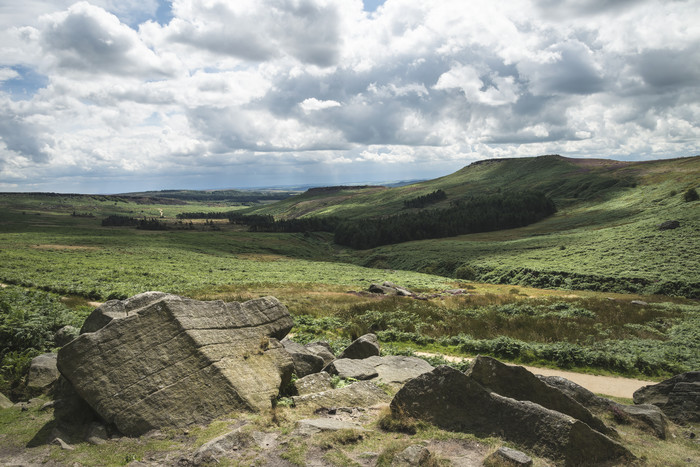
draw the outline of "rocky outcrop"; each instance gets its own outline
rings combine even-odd
[[[450,367],[441,366],[406,383],[391,402],[391,412],[396,417],[408,416],[427,421],[443,429],[471,433],[480,436],[500,436],[509,441],[523,445],[544,456],[572,465],[598,463],[632,458],[631,453],[621,445],[579,420],[528,401],[520,401],[499,395],[488,390],[472,378]]]
[[[607,410],[612,402],[611,400],[598,396],[587,389],[561,376],[548,376],[536,375],[538,379],[555,388],[561,391],[590,410]]]
[[[374,356],[363,359],[338,359],[329,364],[324,370],[331,374],[345,379],[370,380],[376,378],[379,382],[396,385],[400,385],[411,379],[424,373],[432,370],[434,367],[422,359],[414,357],[402,356]]]
[[[268,297],[241,303],[203,302],[151,291],[121,302],[111,301],[104,304],[88,318],[80,336],[61,349],[58,356],[58,368],[79,394],[106,422],[115,424],[123,434],[138,435],[155,428],[180,427],[193,423],[204,423],[235,409],[259,410],[271,407],[271,401],[291,377],[293,362],[277,339],[282,339],[294,324],[286,308],[276,298]]]
[[[700,422],[700,371],[693,371],[677,375],[656,385],[643,386],[633,394],[634,404],[652,404],[658,407],[672,420],[678,423],[693,422]]]
[[[342,358],[334,361],[324,368],[324,371],[332,375],[336,375],[341,378],[345,379],[368,380],[378,377],[378,373],[373,365],[367,362],[368,359],[356,359]]]
[[[291,355],[294,366],[294,373],[300,378],[308,375],[320,372],[324,366],[324,359],[316,354],[308,350],[304,346],[286,338],[281,341],[281,343],[285,350]]]
[[[658,407],[651,405],[645,405],[631,406],[618,403],[606,398],[598,396],[579,385],[565,378],[557,376],[546,376],[536,375],[540,380],[560,390],[590,410],[600,413],[604,412],[621,413],[623,417],[627,417],[633,421],[637,422],[640,426],[653,432],[655,436],[661,439],[665,439],[668,425],[667,417],[661,411]]]
[[[507,365],[491,357],[478,356],[472,362],[466,374],[486,388],[500,395],[523,401],[531,401],[549,409],[557,411],[582,421],[601,433],[613,434],[613,430],[609,429],[601,420],[597,418],[586,408],[560,390],[548,385],[539,379],[532,373],[520,366]]]
[[[297,395],[301,396],[309,394],[313,394],[326,391],[332,389],[332,380],[330,375],[326,371],[314,374],[308,375],[295,381],[294,386]]]
[[[325,342],[318,341],[316,342],[312,342],[304,345],[305,350],[317,356],[322,358],[325,366],[336,358],[330,345]]]
[[[368,407],[382,403],[388,403],[391,399],[384,391],[373,383],[368,381],[360,381],[344,387],[330,390],[318,393],[292,397],[295,406],[300,407],[316,409],[321,408],[344,407]]]
[[[73,326],[67,325],[61,328],[55,333],[54,338],[54,342],[57,347],[61,347],[65,345],[74,339],[79,335],[79,329]]]
[[[32,359],[26,380],[27,388],[34,391],[46,391],[51,388],[58,379],[60,375],[57,366],[57,355],[53,353],[45,353]]]
[[[619,410],[631,419],[638,422],[643,428],[645,427],[660,439],[666,439],[667,435],[668,419],[659,408],[651,404],[631,405],[620,404],[613,402],[611,404],[611,410]]]
[[[370,293],[386,295],[407,296],[411,296],[414,294],[412,292],[389,281],[386,281],[381,284],[372,283],[368,289]]]
[[[375,334],[370,333],[362,336],[353,341],[337,358],[340,359],[364,359],[373,356],[378,356],[380,353],[380,349],[377,337]]]

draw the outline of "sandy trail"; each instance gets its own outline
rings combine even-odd
[[[616,377],[593,375],[585,374],[553,369],[524,366],[529,372],[546,376],[558,376],[563,377],[597,394],[617,397],[632,398],[634,392],[643,386],[657,384],[657,382],[632,379],[620,377]],[[473,360],[470,358],[441,355],[447,360],[453,362],[459,362],[465,360]],[[415,352],[416,355],[430,357],[441,356],[438,354],[423,352]]]

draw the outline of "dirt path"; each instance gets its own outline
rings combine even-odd
[[[648,385],[656,384],[656,382],[617,377],[603,376],[585,374],[553,369],[524,366],[530,372],[546,376],[561,376],[597,394],[617,397],[632,398],[634,392],[641,387]],[[453,362],[459,362],[465,360],[471,360],[470,358],[442,355],[447,360]],[[439,354],[428,353],[424,352],[414,352],[419,356],[439,356]]]

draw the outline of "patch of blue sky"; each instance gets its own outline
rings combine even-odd
[[[158,0],[158,7],[156,12],[155,19],[160,25],[165,25],[169,23],[173,18],[172,7],[172,0]]]
[[[48,85],[49,81],[47,76],[37,73],[34,69],[20,65],[8,67],[8,68],[15,71],[16,75],[8,79],[0,81],[0,90],[10,95],[13,100],[27,100],[32,98],[38,90],[44,88]]]
[[[385,3],[385,0],[363,0],[364,10],[368,12],[374,12],[381,5]]]

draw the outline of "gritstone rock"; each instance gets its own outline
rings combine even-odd
[[[89,329],[59,351],[58,368],[74,387],[77,393],[108,423],[114,423],[121,432],[128,435],[140,435],[152,429],[187,426],[192,423],[204,423],[235,409],[260,410],[271,407],[271,400],[278,395],[279,388],[288,383],[293,369],[292,359],[279,342],[291,329],[293,322],[286,308],[276,298],[268,297],[241,303],[203,302],[166,294],[150,292],[121,302],[109,301],[93,313],[97,318],[87,320],[82,330]],[[104,327],[95,329],[100,322]]]
[[[658,407],[672,420],[679,423],[692,422],[700,422],[700,371],[693,371],[677,375],[660,383],[642,387],[633,394],[634,404],[652,404]]]
[[[67,325],[61,328],[55,333],[54,338],[54,342],[56,346],[61,347],[65,345],[69,342],[76,338],[79,334],[79,330],[73,326]]]
[[[466,374],[486,388],[495,392],[500,395],[522,401],[530,401],[552,410],[560,412],[582,421],[601,433],[610,434],[614,433],[601,420],[593,416],[591,412],[579,403],[558,389],[548,385],[523,367],[507,365],[491,357],[478,356],[472,362]]]
[[[360,381],[344,387],[313,394],[309,394],[301,396],[295,396],[292,398],[295,406],[309,408],[358,407],[368,407],[382,403],[388,403],[391,399],[383,390],[371,382],[367,381]]]
[[[431,455],[430,451],[426,447],[419,445],[411,445],[395,455],[390,466],[395,467],[420,467],[425,465],[430,461]]]
[[[46,353],[33,358],[31,362],[27,378],[27,387],[36,390],[45,390],[50,388],[58,379],[60,375],[57,366],[57,355],[52,353]]]
[[[284,338],[281,342],[287,352],[291,355],[294,365],[294,372],[297,377],[301,377],[320,372],[324,366],[324,359],[308,350],[306,347],[287,338]]]
[[[331,347],[327,342],[316,341],[318,342],[312,342],[304,345],[305,349],[313,354],[318,356],[322,358],[324,362],[323,367],[327,365],[335,359],[335,356]]]
[[[375,334],[370,333],[362,336],[353,341],[337,358],[340,359],[346,358],[347,359],[364,359],[373,356],[377,356],[380,354],[380,350],[378,340]]]
[[[397,417],[408,416],[427,421],[443,429],[469,433],[479,436],[499,436],[509,441],[521,444],[540,454],[563,462],[568,465],[577,465],[587,463],[595,463],[634,458],[623,446],[578,420],[529,401],[519,401],[490,392],[472,378],[450,367],[441,366],[406,383],[391,402],[392,413]]]
[[[378,374],[374,366],[367,362],[366,359],[359,359],[339,358],[324,368],[324,371],[332,375],[336,375],[344,379],[368,380],[377,377]]]
[[[295,381],[294,385],[297,395],[301,396],[309,394],[313,394],[326,391],[332,389],[332,380],[330,375],[326,371],[314,374],[308,375]]]
[[[533,464],[533,459],[520,451],[505,447],[501,447],[484,460],[484,466],[489,467],[493,466],[496,467],[507,467],[530,466]]]

